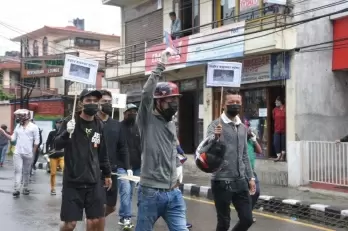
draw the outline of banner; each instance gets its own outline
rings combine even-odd
[[[63,79],[85,84],[94,85],[96,84],[96,78],[98,70],[98,65],[99,65],[98,61],[91,60],[87,59],[83,59],[76,56],[70,55],[66,55],[65,60],[63,74]]]
[[[271,61],[270,55],[265,55],[263,56],[255,57],[243,60],[243,66],[241,82],[243,84],[260,82],[269,81],[271,80],[271,73],[270,75],[271,69]]]
[[[225,62],[218,61],[214,62],[210,62],[208,63],[207,74],[207,78],[206,83],[207,87],[230,87],[239,88],[241,83],[241,79],[242,63],[234,62]]]

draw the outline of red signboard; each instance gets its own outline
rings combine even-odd
[[[189,39],[188,37],[184,37],[173,41],[173,42],[175,46],[178,50],[180,55],[170,57],[168,60],[168,64],[166,70],[173,70],[175,69],[184,67],[186,64],[187,59],[188,45]],[[153,69],[157,64],[157,63],[160,59],[162,51],[166,50],[166,45],[164,44],[159,44],[148,48],[145,54],[145,73],[151,72]]]

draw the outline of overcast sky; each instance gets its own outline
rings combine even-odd
[[[18,0],[7,0],[1,3],[0,25],[0,55],[3,55],[5,51],[19,50],[19,43],[14,43],[5,38],[12,38],[40,28],[45,25],[63,27],[69,25],[69,21],[75,18],[85,19],[85,30],[102,33],[120,35],[121,31],[120,8],[113,6],[102,5],[102,0]],[[16,31],[6,28],[2,24],[5,23],[17,29]]]

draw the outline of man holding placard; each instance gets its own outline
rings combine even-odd
[[[187,231],[186,222],[186,206],[181,192],[178,187],[176,167],[177,162],[175,124],[171,122],[174,115],[178,109],[178,103],[180,95],[178,87],[176,84],[169,82],[157,82],[165,68],[163,64],[159,63],[145,84],[142,93],[141,102],[138,110],[137,123],[140,132],[142,151],[142,161],[140,179],[140,185],[138,189],[138,210],[136,231],[147,231],[152,230],[156,221],[161,217],[165,220],[170,231]],[[162,62],[169,56],[167,50],[162,53]]]
[[[100,100],[101,109],[98,113],[98,117],[103,121],[104,125],[104,131],[106,147],[109,156],[109,160],[111,165],[111,169],[114,174],[112,176],[112,180],[113,184],[111,189],[106,191],[105,210],[105,217],[114,212],[116,207],[118,188],[117,175],[115,174],[119,172],[121,168],[127,175],[132,175],[132,170],[130,170],[129,157],[128,149],[125,135],[122,131],[122,126],[120,122],[111,118],[112,110],[112,93],[106,90],[101,90],[102,97]],[[126,219],[121,219],[122,225],[131,225],[129,220],[127,215]],[[120,213],[121,218],[125,216]]]
[[[77,221],[81,221],[83,217],[83,210],[85,210],[87,221],[86,231],[99,230],[101,226],[101,220],[104,216],[104,192],[101,183],[101,171],[105,179],[105,183],[104,187],[110,189],[112,185],[111,174],[111,170],[104,139],[103,128],[103,123],[95,116],[99,109],[99,100],[103,97],[99,91],[89,91],[85,89],[80,93],[79,107],[83,110],[75,112],[69,122],[64,121],[55,139],[55,145],[56,149],[65,149],[65,166],[63,178],[62,200],[61,211],[61,220],[64,222],[60,229],[62,231],[71,231],[75,229]]]

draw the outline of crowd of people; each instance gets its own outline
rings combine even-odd
[[[137,189],[138,207],[135,231],[151,231],[159,217],[164,218],[170,231],[185,231],[192,227],[186,220],[186,204],[179,187],[183,177],[182,166],[186,159],[176,133],[176,127],[172,119],[178,110],[180,93],[177,85],[170,82],[158,82],[166,66],[160,62],[149,77],[143,89],[140,106],[128,104],[124,114],[124,120],[120,122],[111,118],[112,110],[112,94],[106,90],[82,90],[75,113],[67,118],[55,121],[55,129],[47,136],[46,149],[50,154],[51,194],[56,195],[56,175],[57,169],[63,170],[63,182],[60,218],[62,222],[60,231],[70,231],[75,229],[77,222],[83,220],[83,212],[86,217],[86,231],[103,231],[105,227],[105,218],[116,210],[117,197],[120,196],[119,224],[128,228],[134,227],[132,220],[132,200],[135,183],[124,179],[118,179],[119,176],[141,176]],[[208,128],[207,137],[215,137],[208,142],[218,143],[223,149],[211,146],[204,152],[197,149],[196,164],[204,171],[213,173],[211,183],[217,215],[217,231],[228,231],[230,224],[230,205],[232,202],[239,216],[239,221],[232,230],[247,231],[255,220],[252,215],[252,210],[255,205],[260,192],[257,176],[254,170],[255,152],[261,151],[254,132],[249,127],[248,121],[242,122],[238,116],[241,108],[241,95],[228,91],[224,93],[224,110],[219,119],[213,121]],[[14,154],[15,178],[13,197],[19,197],[22,177],[23,181],[22,194],[27,196],[30,192],[28,186],[32,163],[40,143],[39,129],[30,119],[30,112],[23,108],[14,113],[19,124],[11,135],[4,126],[0,130],[1,136],[16,143]],[[0,154],[6,147],[5,143],[0,139]],[[215,163],[219,161],[218,168],[210,170]],[[218,152],[223,152],[222,158],[218,159]]]

